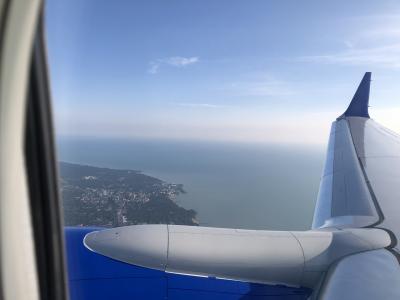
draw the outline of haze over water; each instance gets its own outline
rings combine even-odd
[[[143,140],[64,138],[58,140],[59,160],[68,162],[120,169],[134,169],[172,183],[182,183],[187,193],[179,196],[177,200],[180,206],[197,210],[200,225],[207,226],[255,229],[288,230],[304,230],[310,228],[325,154],[325,146],[270,145],[219,142],[201,142],[157,140]]]

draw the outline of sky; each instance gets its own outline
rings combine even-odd
[[[400,133],[400,1],[344,0],[333,1],[257,0],[250,1],[228,0],[205,0],[199,1],[177,0],[117,1],[95,0],[48,0],[46,10],[46,27],[51,83],[57,136],[182,139],[321,145],[326,144],[331,122],[345,110],[365,71],[372,71],[370,117]]]

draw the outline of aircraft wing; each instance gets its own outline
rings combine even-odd
[[[391,239],[391,244],[384,249],[362,253],[344,258],[331,266],[320,292],[320,299],[397,299],[400,295],[398,285],[400,281],[399,256],[397,245],[400,234],[400,221],[399,217],[400,209],[400,136],[371,119],[368,112],[371,73],[366,72],[347,110],[332,124],[325,165],[321,180],[317,203],[314,215],[312,229],[327,228],[380,228],[388,233]]]
[[[366,73],[353,99],[345,113],[332,124],[326,161],[320,187],[314,219],[313,228],[326,227],[380,227],[390,232],[395,242],[400,235],[400,219],[398,218],[400,211],[399,197],[400,193],[400,136],[369,118],[368,105],[371,73]]]
[[[95,252],[126,263],[173,273],[200,276],[205,276],[259,283],[312,288],[314,299],[400,299],[400,270],[398,260],[397,239],[400,233],[399,218],[400,206],[397,198],[400,193],[400,137],[370,119],[368,108],[371,73],[366,73],[347,110],[332,124],[325,166],[321,181],[312,230],[303,232],[243,230],[169,225],[138,225],[91,232],[84,239],[85,246]]]

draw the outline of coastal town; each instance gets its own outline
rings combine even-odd
[[[124,226],[136,224],[165,224],[198,225],[195,210],[186,209],[177,204],[176,199],[180,194],[185,193],[182,185],[169,183],[134,170],[120,170],[60,162],[59,166],[60,174],[60,183],[64,212],[64,222],[66,226],[90,226],[111,227]]]

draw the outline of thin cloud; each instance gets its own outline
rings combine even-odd
[[[317,63],[350,65],[380,67],[396,69],[400,68],[400,31],[397,27],[400,14],[386,16],[368,16],[368,20],[375,20],[369,30],[365,30],[357,33],[343,41],[345,48],[336,52],[319,55],[304,56],[297,59],[297,61]]]
[[[178,56],[174,57],[171,57],[163,60],[166,64],[171,65],[171,66],[182,67],[196,63],[200,60],[199,59],[198,57],[183,57]]]
[[[174,105],[182,107],[195,108],[204,108],[208,109],[225,108],[229,106],[225,105],[219,105],[207,103],[185,103],[179,102],[181,103],[171,103]]]
[[[296,94],[293,90],[290,84],[284,81],[277,79],[270,75],[258,75],[253,78],[238,82],[231,83],[227,89],[231,91],[236,95],[243,96],[268,97],[288,96]]]
[[[158,63],[150,62],[149,65],[148,73],[153,74],[154,74],[158,73],[160,65]]]
[[[389,68],[400,68],[400,43],[396,44],[365,49],[358,49],[352,48],[338,53],[332,54],[312,56],[308,56],[300,58],[299,61],[318,63],[335,64],[352,65],[356,65],[375,66]]]
[[[195,63],[199,62],[199,57],[189,57],[173,56],[175,57],[171,57],[160,59],[158,59],[149,63],[148,73],[153,74],[157,74],[160,70],[161,66],[165,65],[168,66],[181,68],[182,67],[186,67]]]

